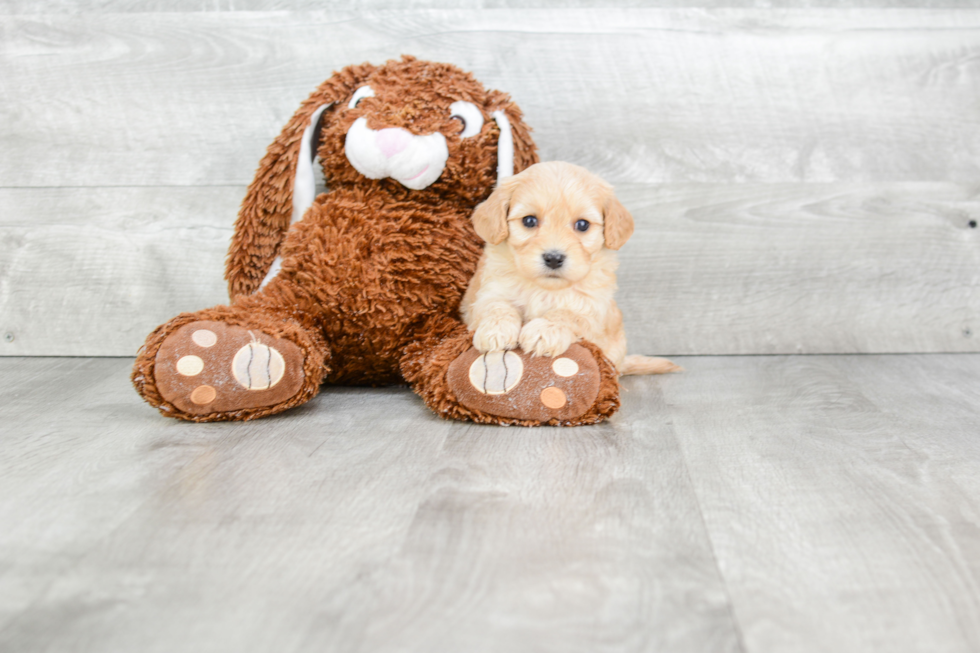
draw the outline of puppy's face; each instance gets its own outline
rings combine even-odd
[[[516,267],[523,277],[533,280],[546,287],[561,287],[582,280],[590,270],[593,256],[603,248],[603,190],[580,175],[565,175],[537,175],[535,180],[525,180],[513,191],[507,218],[508,235],[506,240],[513,254]]]
[[[595,256],[605,248],[618,249],[633,232],[633,220],[627,210],[616,199],[609,185],[583,168],[560,162],[550,162],[535,165],[502,183],[485,203],[479,206],[474,215],[474,225],[478,233],[488,242],[495,244],[506,241],[512,253],[516,269],[523,277],[549,289],[560,289],[582,280],[589,274]]]

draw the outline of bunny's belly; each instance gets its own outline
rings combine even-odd
[[[458,316],[460,301],[473,274],[483,246],[471,225],[468,211],[446,205],[428,205],[346,195],[335,192],[323,197],[290,232],[283,247],[283,266],[280,275],[304,310],[319,317],[334,356],[330,381],[344,383],[387,383],[399,381],[398,365],[405,345],[412,341],[428,319],[438,315]]]

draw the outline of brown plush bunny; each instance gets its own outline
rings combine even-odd
[[[137,356],[132,378],[138,392],[165,415],[193,421],[243,420],[277,413],[312,399],[322,383],[379,385],[408,381],[429,406],[443,416],[487,423],[540,424],[579,424],[597,422],[618,409],[617,372],[593,344],[574,345],[565,355],[577,361],[580,371],[576,378],[554,378],[546,361],[515,353],[522,361],[521,379],[498,392],[493,386],[493,370],[471,347],[472,337],[457,316],[461,300],[481,253],[482,243],[471,223],[472,210],[491,193],[494,183],[537,162],[536,151],[519,109],[504,92],[486,90],[470,74],[450,65],[405,58],[377,66],[366,64],[345,68],[323,83],[301,106],[263,157],[240,211],[225,271],[233,303],[177,316],[151,333]],[[570,400],[559,406],[545,406],[536,398],[556,381]],[[469,398],[457,398],[448,381],[451,364],[456,377],[470,375]],[[315,198],[313,157],[318,153],[329,190]]]

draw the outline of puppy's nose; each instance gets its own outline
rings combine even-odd
[[[557,269],[561,267],[566,257],[565,254],[555,251],[544,252],[542,256],[546,266],[552,269]]]

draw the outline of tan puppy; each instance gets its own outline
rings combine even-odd
[[[558,162],[539,163],[501,182],[489,198],[475,209],[473,226],[487,244],[461,306],[462,317],[474,335],[474,347],[481,352],[520,348],[533,355],[555,357],[582,338],[597,344],[623,375],[665,373],[681,369],[666,359],[628,355],[622,315],[615,302],[617,258],[616,252],[631,236],[635,226],[631,215],[613,194],[612,186],[579,166]]]

